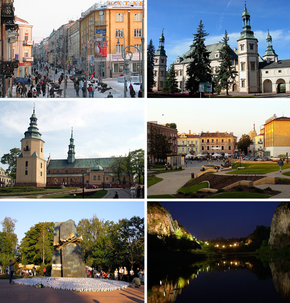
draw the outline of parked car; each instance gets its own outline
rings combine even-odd
[[[98,187],[94,185],[88,185],[84,188],[89,189],[95,189]]]
[[[28,84],[28,78],[18,77],[17,76],[16,81],[17,83],[21,82],[19,83],[25,82],[23,83]]]

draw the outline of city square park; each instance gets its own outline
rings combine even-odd
[[[267,161],[260,162],[254,161],[241,161],[238,159],[232,159],[230,165],[221,169],[222,162],[218,161],[213,161],[209,162],[205,161],[190,161],[183,167],[168,169],[163,165],[150,167],[148,174],[148,199],[163,198],[177,199],[184,198],[208,198],[212,199],[227,198],[277,198],[289,197],[290,193],[289,187],[290,183],[290,164],[285,162],[281,174],[277,162]]]

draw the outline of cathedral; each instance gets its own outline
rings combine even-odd
[[[94,158],[76,159],[75,154],[75,147],[73,135],[73,130],[71,130],[71,135],[68,147],[67,159],[53,159],[49,156],[47,162],[44,158],[44,142],[37,126],[37,119],[34,107],[30,120],[30,124],[27,131],[24,133],[24,137],[21,141],[21,153],[17,159],[16,172],[16,186],[33,186],[37,187],[56,186],[75,186],[90,185],[94,185],[98,187],[109,187],[118,185],[121,182],[123,186],[130,183],[130,175],[123,173],[119,181],[114,171],[113,166],[117,158],[113,157],[103,158]]]
[[[273,48],[272,39],[269,29],[266,39],[267,43],[267,48],[262,58],[258,52],[258,40],[251,28],[250,21],[250,15],[246,6],[242,15],[243,27],[238,40],[238,47],[232,50],[232,64],[238,73],[228,91],[244,94],[255,93],[290,93],[290,59],[284,60],[278,60],[278,56]],[[154,57],[154,91],[161,91],[163,87],[166,78],[167,58],[164,46],[165,38],[162,31],[159,41],[159,46]],[[178,87],[182,93],[186,93],[185,86],[188,77],[187,72],[187,68],[192,59],[186,57],[193,51],[191,49],[180,57],[178,56],[175,62],[173,62]],[[220,65],[220,56],[223,43],[219,42],[218,43],[205,46],[210,54],[209,56],[212,75],[214,77]]]

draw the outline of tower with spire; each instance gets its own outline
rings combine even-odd
[[[239,80],[240,92],[251,93],[260,92],[259,67],[258,40],[254,35],[254,33],[251,29],[250,20],[250,15],[248,11],[245,2],[245,7],[244,11],[242,15],[243,25],[243,29],[238,40],[238,48]]]
[[[263,57],[263,59],[267,61],[269,63],[271,61],[273,61],[277,62],[278,60],[278,56],[275,52],[273,48],[272,41],[272,36],[270,34],[269,29],[268,32],[266,39],[267,43],[267,48]]]
[[[165,39],[163,31],[159,39],[159,45],[154,57],[154,78],[155,84],[153,89],[157,91],[161,91],[163,87],[164,83],[166,79],[167,58],[167,57],[164,46],[165,42]]]
[[[37,126],[37,118],[35,112],[35,106],[33,112],[30,118],[30,122],[29,126],[27,130],[24,134],[24,138],[21,141],[21,155],[17,158],[16,175],[16,186],[27,186],[46,187],[46,162],[44,159],[44,142],[41,138],[41,134]]]
[[[67,160],[69,164],[73,163],[75,160],[75,148],[73,134],[73,127],[71,130],[71,134],[70,143],[68,147],[68,149],[69,147]]]

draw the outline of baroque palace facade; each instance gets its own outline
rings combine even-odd
[[[91,184],[94,185],[108,187],[119,184],[119,181],[113,171],[113,164],[116,160],[116,157],[102,158],[95,158],[75,159],[75,148],[73,134],[73,130],[71,133],[70,143],[68,147],[68,155],[66,159],[53,159],[49,156],[47,162],[44,158],[44,142],[37,126],[37,119],[34,108],[33,113],[30,118],[30,124],[27,131],[24,133],[24,137],[21,141],[21,155],[17,158],[16,175],[16,186],[34,186],[38,187],[53,186],[79,186]],[[129,175],[125,174],[121,176],[121,184],[130,184]]]
[[[239,47],[232,50],[232,64],[238,73],[234,81],[230,86],[229,91],[243,93],[279,93],[285,92],[290,93],[290,60],[278,60],[278,56],[273,49],[272,38],[269,31],[266,38],[267,44],[267,48],[262,58],[258,51],[258,40],[251,29],[250,20],[250,15],[246,6],[242,15],[243,27],[240,37],[237,41]],[[159,46],[154,58],[154,85],[153,90],[158,91],[162,90],[164,82],[166,78],[167,58],[164,47],[165,38],[163,32],[159,39]],[[191,49],[179,58],[179,55],[173,64],[179,89],[185,93],[185,84],[187,80],[187,69],[192,59],[186,57],[193,51]],[[212,76],[214,77],[220,64],[220,52],[224,43],[220,42],[206,46],[209,54]]]

